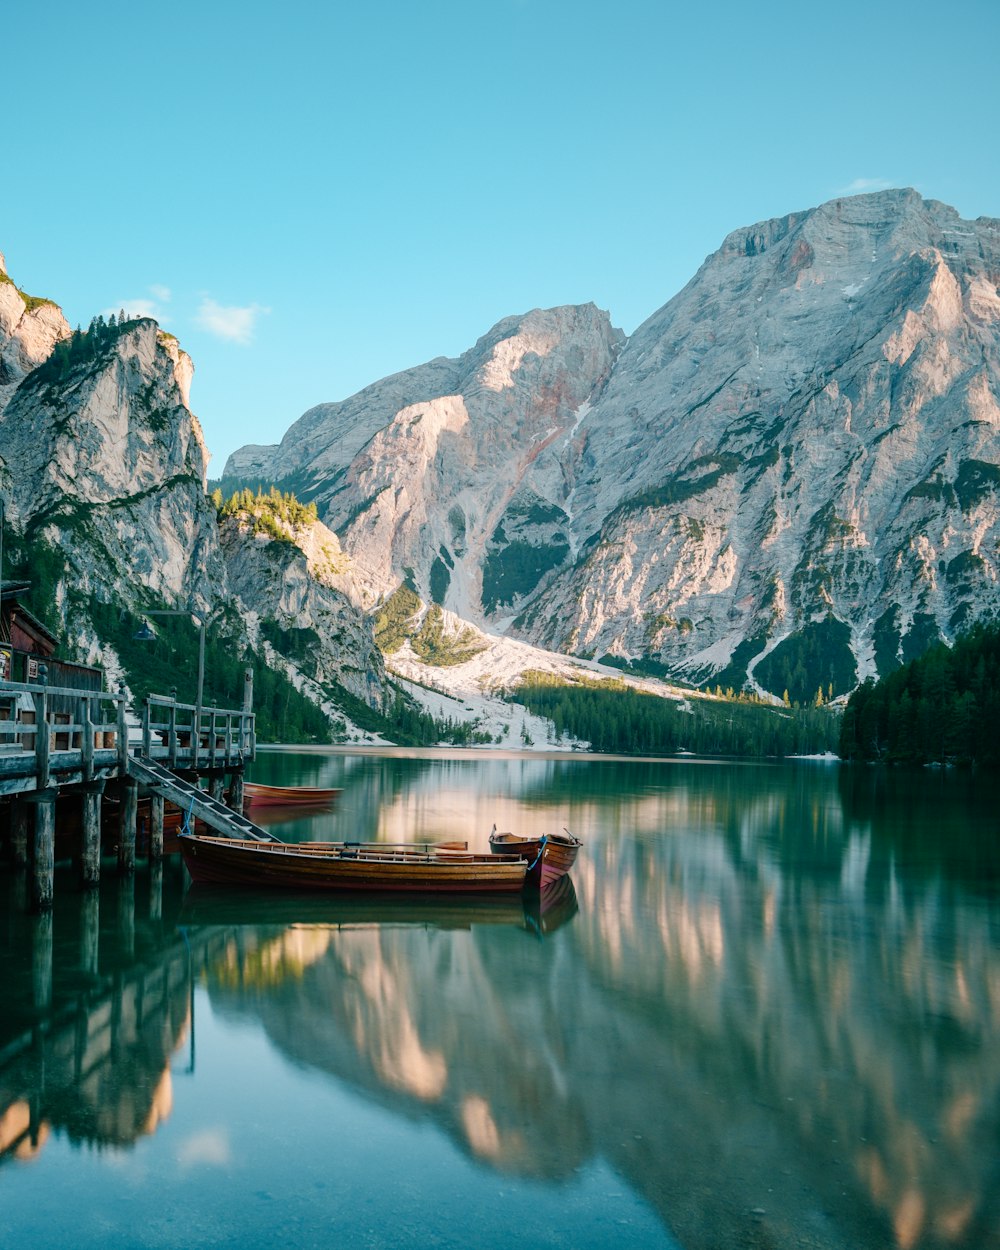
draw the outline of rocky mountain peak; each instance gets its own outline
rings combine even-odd
[[[486,618],[548,647],[648,664],[708,680],[723,673],[773,690],[823,631],[826,670],[844,688],[998,604],[997,525],[1000,460],[996,439],[1000,368],[1000,222],[985,217],[970,223],[946,205],[900,188],[843,199],[732,231],[686,286],[625,340],[594,306],[541,310],[500,321],[461,358],[435,361],[376,384],[346,401],[309,410],[275,449],[246,449],[229,463],[304,486],[351,556],[372,602],[406,579],[422,596],[477,622]]]

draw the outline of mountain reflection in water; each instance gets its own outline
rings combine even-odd
[[[602,1159],[659,1213],[663,1225],[689,1250],[728,1247],[1000,1247],[1000,923],[998,846],[993,794],[963,781],[789,769],[533,763],[503,822],[514,829],[562,815],[586,845],[560,896],[512,901],[322,899],[191,889],[177,906],[173,953],[160,958],[179,969],[179,932],[218,1017],[261,1029],[294,1065],[327,1075],[406,1121],[431,1121],[468,1155],[504,1175],[561,1183]],[[188,983],[181,977],[160,1008],[143,1006],[143,1028],[160,1039],[160,1050],[146,1044],[132,1132],[157,1105],[156,1080],[185,1038]],[[448,778],[456,811],[468,786],[484,788],[481,771],[411,767],[393,782],[392,805],[415,813]],[[0,1091],[32,1101],[24,1063],[17,1091],[0,1065]],[[81,1087],[75,1095],[85,1108],[101,1100]]]

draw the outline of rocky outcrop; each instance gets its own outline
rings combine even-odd
[[[253,514],[245,513],[224,519],[219,529],[230,592],[238,598],[244,616],[258,639],[263,638],[323,695],[334,683],[378,710],[384,703],[385,673],[381,654],[374,642],[370,622],[360,607],[349,561],[343,554],[336,536],[318,521],[301,527],[287,526],[281,537],[255,527]]]
[[[439,360],[382,381],[341,404],[322,405],[307,412],[275,449],[247,448],[231,457],[223,475],[281,481],[317,503],[324,521],[339,533],[370,605],[395,589],[411,570],[421,596],[472,618],[480,615],[483,601],[495,604],[511,576],[501,554],[521,545],[543,533],[555,553],[568,550],[556,499],[564,493],[561,467],[551,458],[544,473],[537,465],[547,447],[570,440],[580,416],[609,375],[622,340],[604,313],[590,305],[529,313],[503,320],[458,360]],[[533,587],[560,557],[547,552],[519,569],[519,587]]]
[[[139,616],[152,605],[177,606],[209,621],[235,602],[243,621],[228,612],[219,632],[236,632],[235,646],[251,644],[318,701],[328,703],[322,687],[342,686],[374,708],[382,707],[384,672],[367,617],[351,599],[357,595],[335,536],[317,526],[262,543],[233,523],[222,541],[216,505],[205,495],[207,453],[200,424],[187,405],[193,366],[174,338],[148,319],[93,324],[87,334],[71,333],[57,307],[24,296],[6,276],[0,283],[0,483],[8,526],[8,569],[15,550],[26,572],[52,600],[43,609],[57,617],[80,658],[118,664],[101,637],[102,604]],[[311,638],[306,660],[297,651],[305,633]]]
[[[459,361],[437,361],[372,387],[343,403],[311,409],[275,449],[243,449],[226,466],[304,485],[358,566],[369,602],[408,578],[426,599],[549,648],[652,665],[699,680],[749,681],[780,695],[789,681],[841,691],[1000,607],[998,572],[1000,461],[1000,221],[963,221],[953,209],[905,189],[849,198],[733,232],[679,294],[625,341],[593,307],[548,310],[502,322]]]

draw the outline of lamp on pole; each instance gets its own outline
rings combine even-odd
[[[133,637],[136,641],[153,641],[157,636],[145,618],[151,616],[185,616],[193,620],[199,627],[199,645],[196,707],[199,714],[203,703],[205,660],[205,642],[207,626],[218,613],[218,609],[206,618],[201,617],[197,612],[182,609],[162,610],[146,609],[143,614],[143,623]]]

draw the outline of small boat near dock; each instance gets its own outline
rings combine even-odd
[[[522,856],[472,853],[461,843],[301,843],[267,842],[188,834],[178,839],[184,860],[193,881],[200,883],[322,891],[329,890],[470,894],[516,892],[523,888],[529,863]]]
[[[327,788],[303,786],[292,786],[288,787],[268,785],[260,783],[244,782],[244,806],[265,805],[296,806],[327,806],[343,792],[340,788]]]
[[[529,866],[527,878],[528,884],[545,888],[569,872],[575,862],[582,842],[567,830],[560,833],[547,834],[537,838],[526,838],[510,833],[499,833],[494,825],[489,837],[489,843],[492,853],[499,855],[517,855],[525,858]]]

